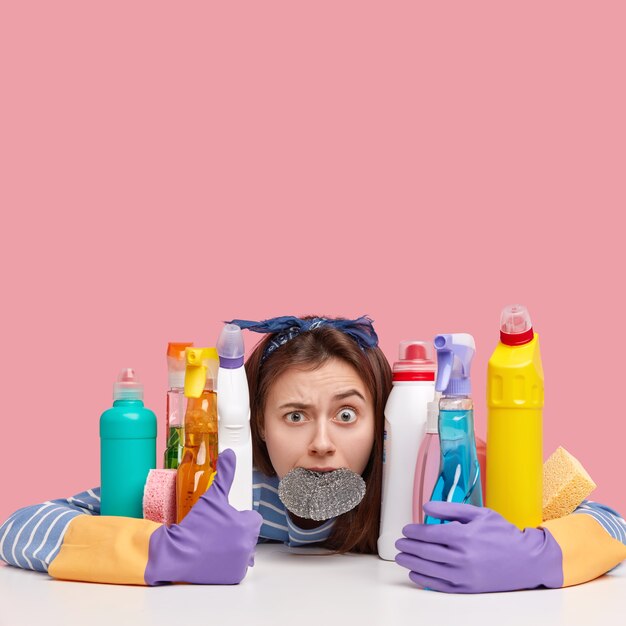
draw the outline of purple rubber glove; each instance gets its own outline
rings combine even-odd
[[[470,505],[435,501],[426,503],[423,508],[427,515],[452,522],[438,525],[410,524],[403,528],[404,537],[396,542],[396,547],[400,552],[395,559],[398,564],[410,570],[409,577],[417,585],[432,590],[455,593],[476,593],[506,591],[542,587],[559,588],[563,583],[561,548],[549,531],[542,528],[527,528],[522,532],[493,510]]]
[[[147,585],[156,585],[168,582],[183,582],[201,584],[238,584],[245,576],[248,566],[253,564],[253,557],[263,518],[255,511],[238,511],[227,502],[235,471],[236,457],[232,450],[226,449],[218,457],[217,474],[209,490],[203,494],[180,524],[159,527],[150,537],[148,562],[144,577]]]

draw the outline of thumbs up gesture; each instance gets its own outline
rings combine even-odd
[[[245,576],[248,566],[251,565],[263,518],[255,511],[238,511],[228,503],[228,496],[234,477],[236,465],[236,456],[232,450],[226,449],[219,456],[217,464],[217,475],[211,487],[200,498],[181,522],[168,527],[164,525],[156,529],[150,538],[148,563],[144,575],[147,584],[156,585],[168,582],[184,582],[200,584],[238,584]]]

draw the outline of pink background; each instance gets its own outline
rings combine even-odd
[[[545,455],[561,444],[581,460],[599,486],[593,497],[626,513],[623,464],[626,424],[621,393],[624,376],[622,213],[625,207],[626,117],[624,11],[623,2],[432,3],[366,2],[139,3],[3,2],[0,11],[0,205],[2,209],[2,460],[0,520],[19,506],[69,494],[99,484],[98,415],[110,405],[112,385],[120,367],[134,366],[146,385],[146,404],[160,416],[159,456],[163,447],[167,341],[215,342],[223,319],[311,313],[374,317],[385,353],[393,361],[400,339],[431,338],[437,332],[472,332],[479,346],[474,371],[477,432],[485,436],[485,365],[497,341],[500,307],[515,301],[527,304],[541,338],[546,378]]]

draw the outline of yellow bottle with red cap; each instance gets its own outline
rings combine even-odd
[[[543,436],[542,413],[544,402],[544,378],[538,336],[533,330],[531,319],[526,308],[521,305],[509,305],[502,311],[500,341],[488,362],[487,393],[487,468],[486,501],[487,507],[494,510],[521,529],[538,526],[542,521]]]

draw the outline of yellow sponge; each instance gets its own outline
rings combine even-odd
[[[543,521],[564,517],[574,511],[579,504],[595,489],[596,485],[580,462],[562,447],[558,447],[543,465]]]

